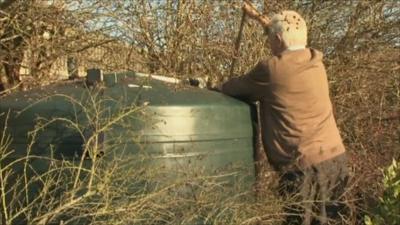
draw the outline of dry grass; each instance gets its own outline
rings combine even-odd
[[[400,21],[395,9],[400,7],[396,1],[365,2],[315,1],[272,1],[257,1],[259,6],[266,5],[264,10],[269,13],[288,8],[299,10],[309,24],[310,45],[327,53],[324,60],[327,68],[336,118],[349,155],[354,179],[349,191],[349,201],[354,203],[354,217],[349,219],[349,224],[356,224],[360,214],[374,204],[381,191],[381,168],[387,166],[393,158],[400,159],[400,50],[394,47],[393,37],[398,37]],[[207,77],[213,82],[227,77],[234,54],[233,44],[239,27],[241,13],[235,1],[206,1],[202,3],[190,1],[165,1],[164,5],[151,5],[142,0],[125,5],[109,1],[100,1],[88,6],[82,11],[51,11],[47,14],[36,13],[38,8],[27,8],[24,1],[18,1],[11,9],[18,13],[19,17],[10,17],[9,9],[1,9],[1,23],[5,23],[0,32],[2,63],[8,61],[4,56],[20,54],[42,30],[36,24],[32,33],[18,33],[28,20],[18,18],[34,18],[45,23],[56,21],[59,28],[69,28],[63,22],[66,17],[77,27],[83,27],[82,21],[94,20],[105,16],[120,21],[122,25],[112,27],[120,40],[129,40],[131,45],[124,51],[115,48],[109,60],[121,61],[120,52],[126,52],[127,57],[122,57],[126,62],[117,64],[115,70],[143,69],[139,72],[151,72],[180,77]],[[200,196],[195,200],[175,195],[169,195],[167,189],[159,189],[138,195],[129,203],[118,204],[116,200],[128,192],[111,181],[101,181],[95,177],[113,177],[120,180],[112,170],[97,171],[97,167],[85,168],[48,158],[48,164],[54,166],[54,173],[48,173],[47,178],[39,181],[51,187],[64,183],[60,171],[73,167],[72,173],[93,174],[89,187],[112,185],[102,194],[107,197],[102,203],[87,207],[93,199],[99,199],[98,195],[75,195],[80,191],[71,189],[53,201],[51,195],[43,195],[40,211],[20,210],[22,205],[15,201],[3,201],[3,221],[8,221],[19,212],[39,221],[48,217],[45,210],[57,215],[66,213],[57,206],[67,204],[68,212],[78,218],[80,208],[88,209],[80,214],[94,216],[95,223],[107,222],[104,218],[112,218],[116,224],[126,222],[147,223],[145,218],[154,224],[187,224],[200,218],[208,218],[216,224],[239,224],[245,221],[256,224],[263,220],[273,225],[279,217],[280,202],[271,197],[270,186],[263,183],[259,189],[268,191],[257,202],[246,204],[234,197],[229,200],[219,201],[215,188],[219,186],[211,181],[204,182],[213,185],[199,186]],[[77,35],[67,36],[58,33],[49,40],[41,42],[33,50],[40,53],[47,49],[49,53],[32,60],[38,63],[60,57],[77,55],[81,52],[82,46],[93,52],[101,40],[94,38],[107,31],[109,27],[89,32],[77,29]],[[242,74],[248,70],[261,58],[269,55],[262,29],[252,21],[248,21],[244,28],[241,46],[235,69],[235,74]],[[22,36],[24,44],[12,46],[9,38]],[[12,171],[2,169],[2,179],[11,180]],[[18,177],[12,187],[25,184],[24,177]],[[169,196],[170,201],[157,202],[159,195]],[[8,153],[4,134],[2,156]],[[23,195],[2,188],[3,192],[15,195]],[[89,185],[74,180],[75,187]],[[141,175],[135,171],[131,171],[133,177]],[[95,9],[100,9],[97,14],[90,13]],[[45,69],[37,74],[46,74]],[[95,142],[96,135],[90,140]],[[52,29],[60,32],[64,29]],[[82,200],[77,196],[86,196]],[[111,51],[107,46],[100,46]],[[105,62],[105,69],[110,64]],[[272,179],[268,172],[267,179]],[[128,211],[132,208],[139,211]],[[134,219],[143,218],[139,222]],[[39,77],[32,73],[35,79]],[[10,206],[5,210],[5,204]]]

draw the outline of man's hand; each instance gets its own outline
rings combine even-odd
[[[244,4],[242,8],[245,13],[251,18],[256,20],[264,27],[268,27],[270,24],[270,19],[265,15],[260,14],[257,10],[255,6],[248,0],[244,0]]]
[[[210,90],[218,92],[222,92],[222,87],[223,83],[220,83],[216,84],[208,88]]]
[[[190,86],[199,87],[197,88],[202,88],[202,89],[207,87],[208,79],[208,77],[203,78],[201,77],[197,77],[195,78],[188,78],[188,82]]]

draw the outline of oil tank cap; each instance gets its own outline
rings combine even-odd
[[[86,80],[88,85],[93,85],[95,84],[103,81],[103,74],[102,70],[98,69],[88,69],[87,71],[87,75]]]

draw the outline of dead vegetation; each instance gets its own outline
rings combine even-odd
[[[5,0],[0,2],[0,59],[2,64],[1,75],[3,89],[21,88],[21,67],[26,67],[37,85],[49,80],[49,71],[53,70],[53,76],[64,74],[71,76],[74,70],[82,70],[94,66],[109,70],[132,70],[181,77],[205,77],[212,83],[228,76],[232,60],[236,57],[235,74],[242,74],[252,67],[259,59],[270,55],[262,29],[253,21],[246,21],[239,53],[235,55],[234,42],[236,38],[241,18],[240,1],[198,1],[194,0],[138,1],[72,1]],[[296,9],[305,17],[309,27],[309,45],[324,52],[336,117],[348,151],[351,156],[351,164],[355,176],[351,199],[356,201],[361,211],[373,204],[380,191],[380,168],[387,166],[393,158],[400,160],[400,39],[400,4],[395,1],[285,1],[265,0],[253,2],[269,15],[282,9]],[[54,68],[57,60],[62,61],[62,68]],[[24,64],[24,55],[31,55],[28,63]],[[67,63],[69,58],[77,61],[75,66]],[[352,218],[351,223],[356,223],[357,218]]]

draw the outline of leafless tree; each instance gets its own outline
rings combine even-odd
[[[71,65],[70,74],[74,76],[86,68],[97,67],[110,71],[131,70],[150,73],[156,73],[180,78],[195,77],[204,77],[213,83],[230,76],[231,62],[236,58],[236,64],[233,71],[235,75],[243,74],[262,58],[270,56],[263,29],[254,21],[247,19],[244,25],[238,55],[234,46],[241,20],[241,1],[183,0],[94,1],[88,0],[43,1],[35,0],[2,0],[0,4],[0,52],[2,84],[5,89],[21,84],[21,68],[27,67],[29,71],[28,75],[39,85],[49,81],[49,75],[52,71],[59,60]],[[356,173],[367,178],[358,183],[363,193],[378,193],[379,188],[364,183],[374,183],[379,177],[379,172],[374,168],[383,166],[390,162],[391,158],[399,158],[400,114],[400,47],[400,5],[398,1],[344,1],[298,0],[294,1],[262,0],[253,0],[254,4],[264,13],[270,16],[283,9],[291,9],[299,11],[307,21],[309,29],[309,45],[325,53],[324,61],[327,68],[336,117]],[[24,57],[29,59],[25,64]]]

